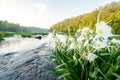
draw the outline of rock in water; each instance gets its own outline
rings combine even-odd
[[[41,39],[42,39],[42,36],[38,36],[34,38]]]

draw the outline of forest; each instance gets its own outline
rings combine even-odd
[[[34,27],[21,26],[19,23],[15,24],[16,23],[10,23],[7,21],[0,21],[0,31],[7,32],[29,32],[33,33],[37,32],[40,33],[44,32],[48,32],[48,29],[45,29]]]
[[[50,31],[54,31],[54,30],[58,32],[75,32],[79,29],[82,29],[84,27],[90,27],[90,28],[95,30],[95,24],[97,23],[97,19],[98,15],[100,12],[101,10],[100,21],[110,22],[107,24],[110,25],[112,28],[112,33],[116,34],[120,34],[120,2],[113,2],[109,4],[107,4],[104,6],[102,6],[97,9],[96,9],[93,11],[92,12],[81,15],[75,17],[69,18],[57,23],[52,26],[51,25]]]
[[[0,21],[0,42],[2,39],[3,41],[5,37],[10,37],[16,34],[21,35],[23,37],[31,37],[31,35],[40,35],[38,34],[43,35],[49,34],[48,33],[48,29],[46,29],[34,27],[21,26],[21,25],[17,23],[18,24],[12,23],[7,22],[9,21]]]

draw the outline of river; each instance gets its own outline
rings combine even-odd
[[[41,40],[33,38],[23,38],[19,35],[15,35],[12,37],[5,38],[5,40],[0,42],[0,55],[3,55],[8,53],[17,52],[22,52],[37,48],[38,47],[40,47],[43,43]]]
[[[51,76],[51,72],[49,71],[43,70],[43,68],[53,67],[46,61],[46,55],[49,51],[48,52],[48,47],[44,44],[46,44],[45,41],[48,38],[44,38],[40,40],[39,39],[31,38],[22,38],[21,36],[17,35],[16,35],[12,37],[5,38],[5,40],[0,42],[0,80],[60,80],[56,77],[58,76]]]

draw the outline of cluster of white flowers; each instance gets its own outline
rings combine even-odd
[[[57,46],[56,43],[58,41],[64,44],[66,44],[66,37],[63,35],[59,34],[49,33],[45,40],[45,44],[46,42],[47,46],[50,46],[48,47],[53,49]]]
[[[94,52],[97,51],[99,51],[104,48],[108,48],[109,47],[108,44],[108,40],[109,42],[108,38],[114,35],[111,32],[111,27],[106,24],[106,23],[102,21],[96,24],[96,32],[87,27],[84,28],[80,30],[80,28],[77,32],[78,35],[76,37],[68,36],[68,39],[67,38],[66,40],[66,35],[56,34],[55,35],[54,34],[55,38],[53,38],[53,34],[50,33],[48,36],[48,40],[50,44],[50,47],[55,48],[56,44],[57,41],[63,44],[66,44],[67,40],[70,42],[68,46],[69,46],[68,49],[68,50],[71,49],[76,49],[77,47],[77,50],[84,50],[83,52],[87,53],[85,54],[83,53],[82,57],[86,58],[89,62],[90,62],[94,61],[97,57],[97,56]],[[120,44],[120,41],[116,39],[112,39],[111,42],[114,43]],[[76,57],[75,58],[75,54],[73,57],[74,61]],[[93,52],[91,51],[95,51]],[[77,39],[74,39],[75,38]]]
[[[108,48],[109,47],[107,43],[108,43],[109,39],[108,41],[108,38],[114,35],[111,33],[111,27],[106,24],[106,23],[102,21],[96,24],[96,30],[95,34],[96,33],[94,37],[93,34],[94,33],[93,30],[91,30],[91,29],[86,27],[81,30],[77,31],[77,33],[81,32],[81,34],[77,39],[78,44],[79,42],[79,46],[86,47],[87,50],[88,48],[87,54],[84,55],[85,54],[83,54],[85,58],[90,62],[95,60],[97,57],[97,55],[89,51],[92,51],[87,47],[90,45],[93,47],[91,48],[95,50],[93,51],[98,51],[104,48]],[[112,39],[112,41],[111,42],[119,44],[120,42],[120,41],[116,39]],[[87,35],[90,37],[85,36]],[[73,43],[72,44],[73,46]]]

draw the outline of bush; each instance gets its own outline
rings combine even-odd
[[[4,40],[5,37],[10,37],[14,35],[14,33],[12,32],[0,32],[0,40]]]

